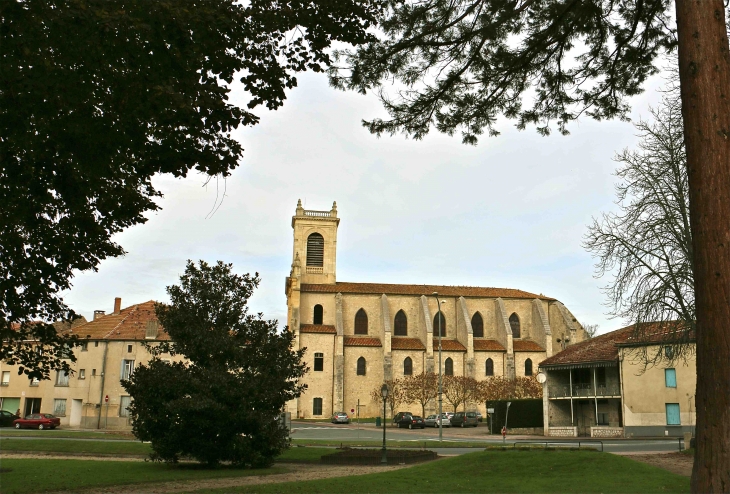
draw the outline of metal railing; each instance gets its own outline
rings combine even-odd
[[[582,445],[591,444],[600,445],[600,451],[603,452],[604,450],[604,446],[603,441],[597,440],[573,440],[551,441],[541,441],[525,440],[523,441],[517,441],[513,442],[513,449],[515,449],[518,444],[544,444],[545,450],[551,445],[559,447],[564,447],[567,445],[573,445],[577,444],[579,450]]]
[[[591,397],[620,396],[620,390],[618,385],[598,386],[594,389],[593,385],[587,384],[578,384],[572,386],[572,397]],[[548,388],[548,394],[550,398],[569,397],[571,396],[571,391],[570,386],[554,386]]]

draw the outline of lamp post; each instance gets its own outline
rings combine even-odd
[[[442,406],[442,395],[443,391],[442,386],[442,342],[441,337],[442,333],[441,322],[442,318],[440,309],[441,301],[439,301],[437,292],[433,292],[437,302],[437,314],[439,314],[438,321],[438,354],[439,360],[438,365],[439,369],[438,390],[438,395],[439,413],[438,417],[439,433],[439,439],[440,447],[442,444],[442,421],[443,417]]]
[[[389,392],[388,386],[384,383],[381,387],[380,391],[383,402],[383,436],[382,455],[381,464],[387,464],[386,441],[386,402]]]
[[[510,405],[511,407],[511,402],[507,402],[506,412],[505,419],[505,423],[504,428],[505,432],[506,432],[508,420],[508,416]],[[503,443],[507,442],[506,441],[506,434],[507,433],[503,434]]]

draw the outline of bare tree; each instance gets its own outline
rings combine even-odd
[[[395,416],[395,409],[400,405],[405,402],[405,393],[402,380],[395,379],[397,380],[386,380],[385,383],[388,387],[389,391],[386,400],[388,406],[391,412],[391,417]],[[382,385],[378,385],[371,393],[372,399],[378,403],[382,401],[381,390]]]
[[[592,338],[596,336],[599,326],[598,324],[585,324],[584,323],[583,328],[586,334],[587,338]]]
[[[421,374],[409,376],[403,379],[403,387],[405,391],[405,401],[409,403],[419,403],[422,408],[422,416],[425,416],[425,409],[429,402],[437,397],[438,393],[438,376],[433,373],[421,373]]]
[[[542,386],[534,376],[530,377],[518,377],[514,380],[509,379],[501,376],[490,377],[478,383],[479,393],[479,401],[538,398],[542,398]]]
[[[455,413],[461,404],[465,404],[479,398],[479,387],[477,381],[473,378],[465,376],[443,376],[443,395],[447,402],[453,407]]]
[[[640,341],[661,341],[674,347],[672,353],[643,351],[640,356],[649,364],[671,355],[673,359],[686,356],[695,346],[685,344],[694,337],[695,319],[694,275],[692,260],[692,233],[690,228],[688,175],[679,90],[672,86],[665,94],[659,106],[651,109],[652,121],[641,121],[636,124],[640,139],[639,150],[624,150],[615,159],[621,164],[616,174],[620,181],[616,188],[618,212],[604,214],[590,226],[583,245],[597,258],[596,276],[612,276],[605,289],[611,314],[636,325],[635,338]]]

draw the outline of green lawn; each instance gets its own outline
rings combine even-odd
[[[9,429],[2,428],[0,431],[0,438],[24,436],[29,437],[58,438],[96,439],[119,439],[135,441],[137,440],[131,433],[115,432],[74,431],[54,430],[46,430],[40,431],[32,429]]]
[[[444,440],[440,445],[438,441],[430,440],[414,440],[410,441],[404,440],[399,441],[393,440],[386,440],[387,448],[397,448],[418,449],[423,447],[427,449],[438,448],[484,448],[494,446],[495,443],[480,442],[476,441],[471,442],[463,441],[454,441]],[[291,443],[307,446],[328,446],[339,447],[339,445],[353,447],[382,447],[382,441],[362,440],[363,441],[351,440],[340,441],[336,440],[323,440],[293,439]],[[508,443],[508,447],[512,447],[512,443]]]
[[[226,492],[288,493],[327,493],[334,492],[363,493],[386,492],[390,493],[497,492],[503,493],[522,492],[547,493],[551,492],[622,493],[680,493],[689,492],[689,479],[672,473],[619,456],[606,453],[582,451],[487,451],[439,460],[396,471],[358,476],[298,482],[227,488]],[[223,492],[215,490],[205,492]]]
[[[3,494],[19,494],[57,490],[68,490],[75,491],[86,488],[95,487],[169,481],[188,480],[256,475],[271,475],[285,472],[286,468],[278,467],[257,470],[224,468],[205,469],[196,465],[186,464],[178,466],[138,461],[113,461],[30,459],[0,459],[0,468],[12,470],[0,473],[0,482]]]

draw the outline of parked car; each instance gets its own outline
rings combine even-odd
[[[393,424],[397,424],[405,415],[413,415],[411,412],[407,411],[403,412],[398,412],[393,418]]]
[[[404,415],[398,422],[397,424],[399,428],[404,427],[411,429],[417,428],[424,429],[425,425],[423,418],[419,416],[415,415]]]
[[[476,412],[457,412],[450,420],[452,426],[457,427],[468,427],[470,426],[477,427],[478,423]]]
[[[47,429],[53,429],[60,426],[60,419],[51,414],[42,414],[38,413],[29,415],[24,418],[18,418],[13,421],[13,425],[16,429],[27,428],[36,428],[40,430]]]
[[[475,412],[479,423],[483,421],[483,417],[481,413],[477,411],[478,412]]]
[[[12,427],[14,420],[19,419],[20,417],[8,411],[0,410],[0,427]]]
[[[337,412],[333,414],[331,418],[331,422],[335,424],[341,423],[348,424],[350,423],[350,419],[346,412]]]
[[[446,417],[442,417],[439,421],[438,416],[439,415],[433,414],[427,417],[424,421],[425,426],[430,427],[438,427],[440,421],[442,428],[449,427],[451,426],[450,420]]]

